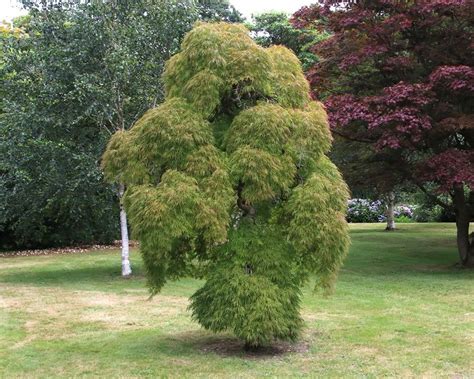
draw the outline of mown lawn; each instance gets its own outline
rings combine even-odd
[[[352,248],[338,282],[336,293],[328,299],[307,290],[304,296],[303,314],[307,325],[300,347],[289,353],[248,356],[235,347],[235,342],[230,336],[210,334],[191,321],[187,310],[187,298],[199,285],[199,281],[187,280],[168,284],[162,294],[148,302],[139,255],[134,252],[133,263],[136,277],[125,281],[119,277],[120,259],[117,251],[99,252],[78,255],[0,258],[0,377],[68,377],[75,376],[120,377],[162,376],[177,377],[300,377],[382,377],[474,377],[474,271],[457,269],[453,224],[403,224],[396,233],[387,233],[381,230],[382,225],[352,225]]]

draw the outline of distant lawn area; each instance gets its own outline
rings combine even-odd
[[[335,295],[326,298],[306,290],[303,301],[303,312],[306,328],[301,342],[286,353],[277,352],[255,356],[245,356],[230,335],[213,335],[192,322],[187,311],[188,298],[201,283],[192,279],[167,284],[163,292],[149,301],[139,255],[133,250],[134,278],[127,280],[120,279],[120,256],[118,251],[95,252],[84,254],[0,258],[0,377],[70,377],[74,376],[115,377],[265,377],[382,377],[474,377],[474,271],[456,268],[455,227],[451,224],[399,224],[400,231],[384,233],[382,224],[356,224],[351,226],[352,245],[350,254],[340,275]]]

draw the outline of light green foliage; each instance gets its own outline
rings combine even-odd
[[[286,207],[286,212],[289,212],[287,231],[289,239],[295,247],[296,254],[303,263],[300,268],[304,274],[317,273],[319,280],[317,284],[322,286],[327,292],[331,291],[337,272],[348,249],[349,243],[347,224],[345,218],[347,189],[344,185],[341,177],[335,166],[326,157],[322,157],[317,164],[317,168],[303,185],[296,188]]]
[[[306,80],[301,69],[301,65],[298,59],[290,50],[283,46],[272,46],[266,50],[273,63],[273,69],[271,73],[273,77],[273,90],[276,95],[278,102],[284,106],[297,107],[301,107],[309,102],[309,84]]]
[[[280,230],[273,225],[257,224],[245,219],[238,229],[229,231],[229,242],[221,247],[215,255],[215,261],[211,264],[205,285],[191,297],[194,318],[205,328],[215,331],[233,330],[236,335],[251,345],[257,346],[270,342],[274,338],[295,340],[303,323],[299,315],[300,301],[300,292],[293,250],[291,244],[287,243],[271,246],[281,239]]]
[[[331,289],[349,246],[347,226],[344,217],[348,190],[337,169],[326,156],[332,141],[324,108],[309,98],[308,87],[297,59],[291,51],[283,47],[262,48],[255,44],[243,26],[221,23],[201,23],[185,36],[180,52],[168,61],[164,75],[167,97],[163,104],[147,112],[131,130],[114,135],[102,160],[109,180],[121,180],[128,185],[125,202],[133,232],[140,240],[151,293],[157,293],[167,280],[189,275],[206,279],[204,286],[193,295],[190,307],[194,318],[206,328],[215,331],[231,330],[249,346],[259,346],[275,339],[297,339],[302,326],[300,315],[300,287],[314,276],[321,287]]]
[[[326,114],[321,103],[311,102],[305,109],[294,109],[290,111],[292,119],[292,124],[293,130],[291,142],[291,151],[295,154],[294,158],[298,160],[303,164],[311,160],[316,160],[324,154],[328,152],[331,146],[332,138],[328,126],[328,122]]]
[[[207,109],[198,108],[199,103],[203,103],[201,99],[213,98],[212,104],[219,104],[222,96],[230,92],[235,86],[240,95],[252,93],[258,93],[267,96],[271,96],[272,88],[267,74],[273,69],[270,58],[265,50],[254,43],[244,26],[224,23],[214,24],[203,24],[188,33],[183,42],[181,51],[168,61],[164,76],[168,97],[180,96],[188,99],[199,111],[203,112]],[[219,93],[219,102],[212,95]],[[217,84],[210,91],[210,84]],[[194,84],[201,82],[202,86]],[[217,110],[211,109],[209,113]],[[208,80],[203,80],[206,76]]]
[[[290,134],[291,120],[287,111],[279,105],[268,103],[263,103],[242,111],[239,115],[235,117],[228,134],[227,145],[227,151],[232,152],[243,146],[249,146],[258,149],[264,150],[276,155],[281,155],[282,148],[288,140]]]

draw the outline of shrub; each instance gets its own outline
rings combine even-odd
[[[396,216],[395,218],[395,222],[398,223],[411,223],[415,221],[411,218],[407,216],[403,215],[399,216]]]
[[[355,198],[348,201],[347,221],[351,223],[365,223],[382,222],[385,220],[383,203],[379,200],[373,201],[366,199]]]
[[[308,86],[299,62],[292,52],[280,45],[265,49],[257,46],[243,26],[215,23],[197,25],[184,39],[181,51],[167,62],[165,73],[166,102],[147,112],[131,130],[113,135],[103,159],[107,177],[122,180],[128,187],[125,196],[125,203],[134,235],[139,238],[150,290],[157,293],[167,280],[190,275],[206,279],[205,285],[192,296],[190,308],[194,318],[205,328],[215,332],[230,330],[249,347],[256,347],[276,339],[294,340],[303,326],[300,315],[300,287],[314,276],[319,286],[330,292],[348,248],[349,238],[345,217],[348,190],[339,172],[326,156],[332,141],[325,111],[321,104],[310,99]]]
[[[447,210],[438,205],[423,204],[420,206],[415,208],[413,217],[415,221],[420,222],[455,222],[455,212]]]
[[[411,205],[397,205],[394,210],[395,217],[398,218],[404,217],[408,219],[412,220],[414,216],[414,209],[416,209],[416,207]]]
[[[373,201],[369,199],[354,198],[349,200],[348,203],[347,220],[351,223],[369,223],[384,222],[386,221],[385,210],[385,206],[382,201],[379,200]],[[414,216],[416,207],[412,205],[397,205],[394,210],[394,213],[396,220],[401,220],[398,222],[411,222],[415,221]]]

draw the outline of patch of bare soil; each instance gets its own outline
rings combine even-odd
[[[257,359],[271,359],[284,357],[285,355],[293,353],[308,353],[311,344],[307,341],[291,342],[274,341],[271,345],[260,347],[257,349],[246,350],[243,342],[231,337],[223,337],[206,341],[199,346],[201,351],[208,353],[209,352],[228,357],[241,357]]]

